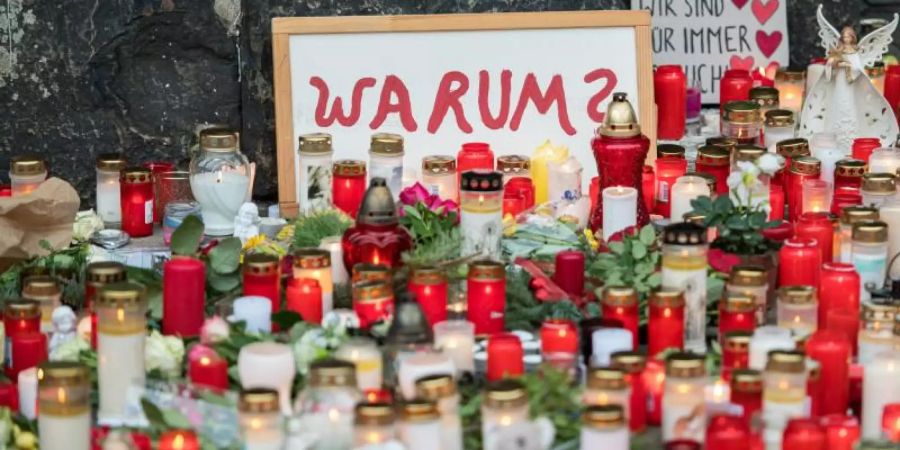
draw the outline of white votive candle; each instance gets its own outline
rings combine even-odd
[[[283,419],[280,413],[280,409],[278,393],[274,390],[261,388],[244,390],[240,394],[238,405],[239,417],[244,445],[244,450],[282,450],[284,445]]]
[[[871,154],[868,163],[868,173],[885,173],[896,174],[899,167],[900,169],[900,150],[895,148],[883,147],[874,150]]]
[[[19,401],[19,412],[29,420],[33,420],[37,415],[38,372],[36,367],[32,367],[19,372],[18,377],[18,385],[17,385]]]
[[[43,363],[38,370],[39,433],[40,449],[45,450],[87,450],[91,448],[90,371],[87,366],[75,362],[56,361]]]
[[[580,450],[626,450],[630,448],[628,428],[625,423],[625,416],[622,405],[606,405],[602,406],[593,406],[586,409],[582,414]]]
[[[749,368],[762,371],[761,370],[765,369],[768,353],[773,350],[791,350],[795,348],[795,343],[791,335],[790,330],[769,325],[756,328],[750,341],[749,356]]]
[[[594,331],[591,336],[593,350],[591,362],[592,366],[609,366],[611,359],[611,355],[616,352],[633,350],[633,340],[632,333],[628,330],[621,328],[601,328]]]
[[[278,393],[282,414],[291,415],[291,390],[296,371],[295,361],[291,347],[283,344],[272,342],[257,342],[242,347],[238,356],[238,370],[243,389],[260,388],[275,389]]]
[[[692,210],[691,201],[702,196],[710,196],[710,191],[706,179],[698,176],[688,175],[678,178],[672,187],[671,194],[671,216],[674,221],[681,221],[684,215]]]
[[[147,307],[145,289],[142,285],[130,282],[120,282],[103,287],[97,297],[95,305],[97,316],[97,342],[99,403],[98,422],[103,425],[121,426],[127,419],[129,392],[144,388],[145,376],[145,363],[146,315]]]
[[[357,386],[360,391],[382,388],[382,378],[383,374],[382,355],[374,341],[368,338],[362,337],[350,339],[341,345],[334,354],[335,358],[354,363],[356,370],[356,374]]]
[[[881,438],[881,423],[884,406],[890,403],[900,402],[900,350],[890,350],[876,354],[870,362],[864,365],[862,411],[862,427],[861,431],[863,439],[876,439]]]
[[[404,402],[401,408],[398,432],[400,439],[407,449],[426,450],[442,450],[440,415],[434,401],[420,399]]]
[[[602,192],[603,215],[602,220],[603,240],[606,241],[613,234],[636,224],[637,200],[637,189],[630,187],[614,186],[605,188]]]
[[[399,364],[398,379],[402,395],[406,399],[411,399],[415,398],[416,390],[415,383],[420,379],[432,375],[451,374],[455,373],[455,368],[452,361],[449,356],[438,353],[417,353],[399,360]]]
[[[244,321],[246,333],[269,333],[271,330],[271,311],[272,305],[270,299],[260,296],[245,296],[234,299],[233,306],[233,312],[231,317],[229,317],[229,321],[234,322]]]
[[[439,350],[444,354],[450,357],[454,364],[457,376],[465,372],[474,372],[474,361],[473,356],[475,343],[474,328],[474,324],[466,320],[449,320],[436,323],[433,328],[434,336],[435,348]]]

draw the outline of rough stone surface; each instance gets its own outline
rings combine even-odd
[[[8,0],[0,3],[0,168],[4,180],[10,156],[28,152],[40,153],[49,159],[54,173],[74,183],[88,206],[93,203],[94,160],[100,152],[122,151],[135,163],[161,159],[176,161],[186,169],[197,123],[218,123],[241,128],[243,151],[258,164],[255,193],[264,198],[275,199],[276,187],[270,22],[276,16],[305,16],[568,10],[625,8],[629,0],[66,0]],[[822,53],[818,47],[814,11],[818,0],[780,0],[787,1],[792,64],[801,64]],[[883,16],[900,9],[899,0],[869,0],[883,5],[871,6],[864,0],[823,0],[829,19],[835,24],[856,23],[860,17]]]

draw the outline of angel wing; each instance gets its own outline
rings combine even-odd
[[[899,16],[895,13],[892,21],[886,25],[870,33],[861,39],[858,44],[858,52],[862,65],[865,67],[871,66],[874,62],[881,60],[884,54],[888,51],[888,47],[893,40],[892,35],[898,25],[898,20]]]
[[[819,28],[818,34],[821,40],[821,44],[827,53],[838,46],[840,42],[840,33],[826,19],[823,14],[823,6],[820,4],[817,9],[817,15],[816,15]]]

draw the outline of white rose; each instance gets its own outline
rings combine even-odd
[[[75,221],[73,225],[73,239],[79,241],[87,241],[94,232],[104,229],[104,225],[102,219],[92,210],[78,212],[75,217]]]
[[[180,372],[181,364],[185,354],[184,343],[179,338],[171,336],[164,336],[155,329],[147,338],[145,342],[145,369],[147,372],[157,369],[167,376],[172,377],[180,376]]]
[[[91,346],[89,341],[79,335],[63,343],[54,349],[52,353],[49,355],[49,359],[53,361],[78,361],[79,354],[84,350],[90,350]]]
[[[318,328],[307,331],[293,344],[293,351],[298,372],[302,374],[306,374],[308,370],[309,364],[319,358],[325,350],[317,343],[323,338],[323,330]]]
[[[205,320],[201,328],[200,336],[201,338],[201,342],[205,344],[210,344],[228,340],[230,333],[230,328],[228,322],[219,316],[214,316]]]
[[[782,168],[783,164],[783,158],[779,155],[771,153],[765,153],[757,159],[757,165],[762,172],[768,175],[772,175]]]

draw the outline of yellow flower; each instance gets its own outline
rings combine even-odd
[[[599,243],[595,236],[590,228],[584,228],[584,235],[586,240],[592,249],[596,251],[599,247]]]
[[[254,249],[266,243],[267,238],[265,234],[261,234],[254,236],[250,237],[243,246],[243,250],[246,252],[250,250]]]
[[[508,237],[513,235],[516,231],[516,220],[512,214],[507,213],[504,217],[502,222],[503,230],[503,234]]]
[[[29,432],[22,432],[16,436],[15,443],[16,447],[21,450],[31,450],[37,448],[37,438],[33,433]]]
[[[276,237],[277,241],[289,241],[293,239],[295,229],[295,225],[290,224],[283,227],[278,233]]]

